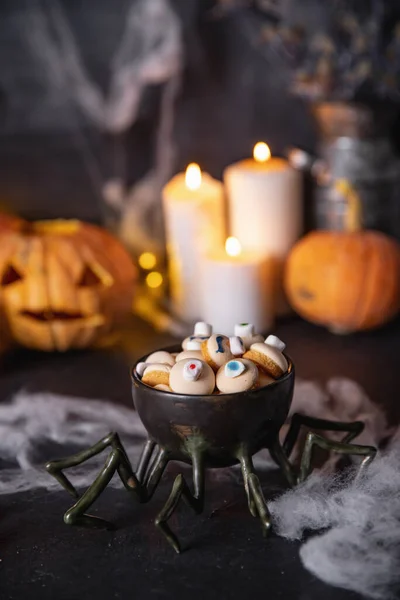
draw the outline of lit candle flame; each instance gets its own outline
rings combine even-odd
[[[253,155],[254,159],[258,162],[264,162],[268,161],[271,157],[271,153],[269,147],[266,143],[262,142],[259,142],[255,144],[253,151]]]
[[[196,190],[200,188],[202,180],[202,174],[199,165],[195,163],[190,163],[186,169],[185,180],[186,186],[191,190]]]
[[[241,245],[238,239],[234,237],[228,237],[225,243],[225,249],[227,254],[232,257],[239,256],[241,253]]]

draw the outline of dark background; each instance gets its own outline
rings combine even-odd
[[[48,3],[40,0],[3,0],[0,7],[0,201],[3,206],[30,218],[64,216],[99,221],[102,215],[98,178],[103,182],[118,173],[118,157],[122,153],[127,164],[127,185],[145,175],[154,158],[154,138],[158,120],[161,86],[150,86],[143,95],[138,121],[127,131],[118,135],[108,135],[92,125],[64,90],[54,87],[26,43],[27,29],[34,15],[49,16]],[[259,49],[258,27],[265,19],[265,14],[251,6],[252,2],[237,3],[223,2],[216,8],[216,3],[205,0],[174,0],[172,4],[182,23],[184,46],[184,68],[176,111],[175,131],[176,153],[173,170],[181,170],[189,161],[195,161],[217,178],[227,164],[249,155],[254,142],[266,139],[275,154],[283,154],[289,146],[298,145],[312,149],[315,144],[315,127],[308,106],[300,99],[290,95],[287,90],[288,79],[279,62],[269,60]],[[95,0],[59,0],[79,48],[88,74],[105,92],[109,83],[110,61],[120,39],[128,8],[135,0],[114,0],[110,2]],[[310,0],[299,2],[275,2],[288,13],[316,27],[323,25],[329,3]],[[64,179],[72,180],[71,188],[64,185]]]

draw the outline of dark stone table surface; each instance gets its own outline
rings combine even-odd
[[[299,544],[286,541],[273,535],[263,540],[258,522],[249,515],[242,487],[234,481],[221,483],[208,481],[206,507],[203,515],[196,517],[182,504],[173,520],[174,528],[178,529],[186,551],[177,556],[154,528],[153,520],[169,492],[177,466],[171,465],[151,504],[139,506],[122,489],[107,490],[97,504],[95,512],[117,524],[116,532],[80,530],[63,525],[62,515],[70,504],[65,493],[31,492],[0,497],[0,593],[2,600],[40,599],[44,600],[182,598],[200,599],[262,598],[293,600],[355,600],[360,597],[356,594],[325,585],[303,569],[298,556]],[[127,405],[131,403],[129,365],[142,354],[175,341],[169,336],[155,333],[148,325],[134,318],[120,345],[114,349],[66,353],[62,355],[38,353],[20,350],[3,357],[0,364],[0,401],[5,402],[22,387],[31,391],[50,391],[60,394],[92,398],[105,398]],[[392,423],[400,422],[400,404],[398,400],[398,358],[400,350],[400,321],[395,322],[380,331],[345,337],[333,336],[322,329],[293,318],[280,324],[275,332],[286,341],[300,377],[324,382],[333,375],[348,376],[360,383],[372,399],[385,407]],[[262,475],[262,485],[267,499],[284,485],[277,473]]]

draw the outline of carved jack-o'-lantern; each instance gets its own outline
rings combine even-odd
[[[0,246],[0,304],[13,339],[20,344],[28,347],[51,351],[85,347],[96,342],[130,311],[136,272],[129,256],[119,242],[101,228],[80,222],[59,220],[36,222],[20,232],[2,234]]]

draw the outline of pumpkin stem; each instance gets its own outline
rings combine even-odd
[[[347,204],[347,208],[345,216],[345,230],[348,232],[354,232],[362,230],[361,217],[361,202],[358,194],[348,180],[344,179],[340,179],[335,182],[335,188],[339,194],[341,194],[346,200]]]

